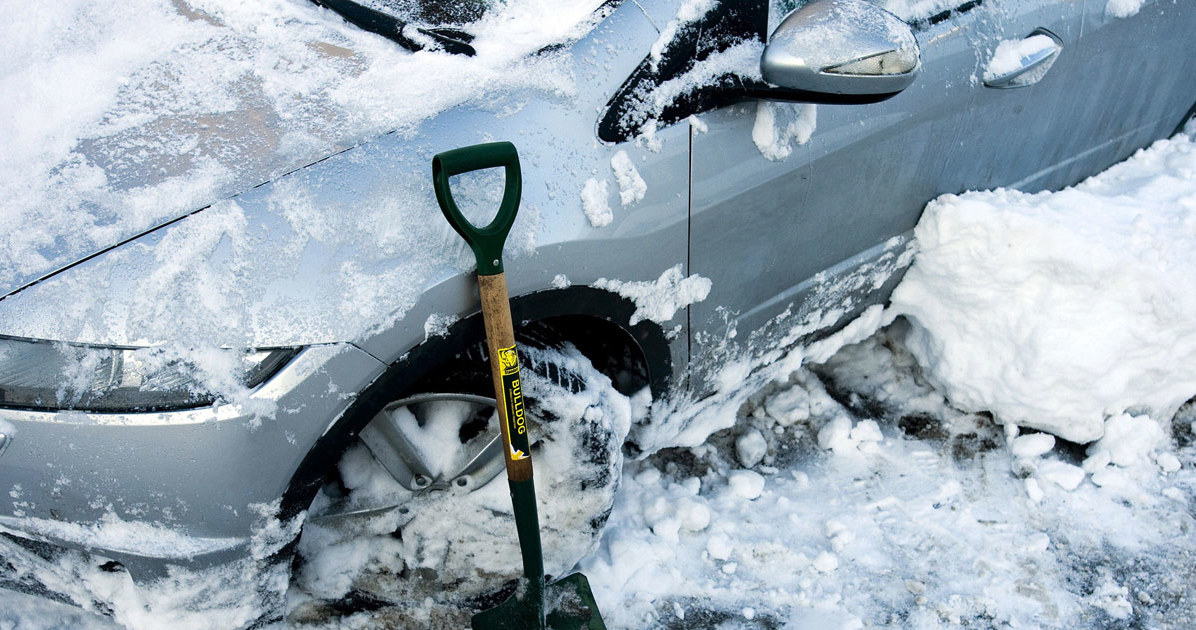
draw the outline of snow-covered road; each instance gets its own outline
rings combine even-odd
[[[697,447],[664,449],[624,466],[624,482],[598,551],[581,562],[611,628],[1088,628],[1188,628],[1196,612],[1196,403],[1181,404],[1196,393],[1196,326],[1190,316],[1196,269],[1196,142],[1181,134],[1070,190],[1031,196],[1002,191],[945,197],[931,204],[917,234],[922,252],[886,315],[871,320],[889,324],[821,362],[806,364],[718,411],[738,420]],[[466,627],[469,610],[423,603],[341,615],[308,615],[288,621],[286,628]],[[5,592],[0,597],[0,629],[111,628],[111,621],[76,610]],[[1101,438],[1085,447],[1028,428],[1034,426],[1078,439]],[[142,614],[143,627],[168,627]]]

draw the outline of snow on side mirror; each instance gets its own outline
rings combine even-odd
[[[761,72],[765,81],[776,87],[818,94],[853,95],[893,95],[910,86],[920,68],[920,52],[915,36],[907,24],[894,15],[864,0],[815,0],[787,15],[773,33],[761,58]]]

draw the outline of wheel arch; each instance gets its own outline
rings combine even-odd
[[[351,444],[353,439],[381,408],[414,387],[431,369],[484,340],[484,330],[480,310],[462,318],[450,325],[445,335],[430,338],[410,349],[393,362],[357,397],[312,446],[293,474],[281,500],[279,517],[284,520],[292,518],[307,508],[326,479],[327,472]],[[614,293],[587,286],[571,286],[517,296],[511,299],[512,318],[517,329],[532,323],[565,321],[574,326],[589,326],[598,330],[600,334],[589,336],[590,340],[611,338],[636,353],[646,373],[647,383],[654,397],[666,395],[672,382],[674,366],[669,339],[664,329],[656,322],[646,321],[630,324],[636,306],[631,300]],[[587,345],[582,338],[579,347]]]

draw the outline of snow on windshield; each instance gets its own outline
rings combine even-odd
[[[0,288],[10,290],[101,248],[381,133],[410,126],[435,113],[482,95],[509,89],[570,91],[571,77],[542,56],[528,57],[545,46],[578,38],[590,29],[600,0],[515,0],[497,5],[471,26],[477,56],[470,58],[433,51],[410,53],[391,41],[360,30],[307,0],[271,0],[249,3],[226,0],[134,0],[112,3],[65,0],[16,10],[0,29],[0,92],[6,96],[0,131],[5,149],[0,155],[0,221]]]

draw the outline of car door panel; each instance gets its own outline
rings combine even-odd
[[[725,353],[717,342],[760,327],[786,311],[802,318],[802,302],[822,284],[834,285],[833,278],[819,273],[834,268],[844,273],[871,259],[893,254],[885,243],[912,230],[927,200],[944,192],[943,176],[952,160],[968,96],[968,79],[975,65],[971,44],[954,22],[939,22],[917,34],[922,51],[923,73],[908,90],[885,102],[869,105],[818,105],[815,129],[806,144],[794,144],[791,154],[778,161],[767,160],[752,139],[759,105],[749,104],[720,109],[703,116],[710,132],[693,136],[691,270],[714,281],[709,299],[691,308],[691,327],[707,343],[697,344],[715,354]],[[835,290],[843,298],[825,308],[859,310],[862,296],[876,296],[874,288],[861,285],[854,291]],[[766,334],[753,343],[767,346],[773,337]],[[871,278],[868,282],[885,282],[888,278]]]

